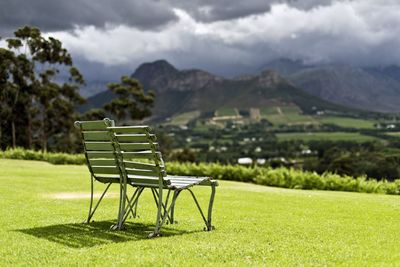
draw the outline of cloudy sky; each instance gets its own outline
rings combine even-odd
[[[400,64],[400,0],[225,0],[67,0],[0,0],[0,36],[7,36],[15,29],[26,24],[38,26],[46,34],[61,39],[76,60],[90,75],[107,74],[108,70],[119,72],[129,69],[128,74],[141,63],[163,58],[168,60],[179,68],[202,68],[221,75],[232,75],[252,69],[256,69],[271,60],[282,57],[302,60],[309,63],[343,63],[357,65],[375,65]]]

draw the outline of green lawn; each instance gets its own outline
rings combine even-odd
[[[321,117],[317,117],[318,121],[325,124],[334,124],[343,127],[349,128],[368,129],[373,129],[375,128],[374,123],[375,125],[375,121],[369,120],[351,118],[345,117],[327,116],[323,116]]]
[[[89,189],[88,171],[85,166],[56,166],[42,162],[7,160],[0,160],[0,205],[0,266],[24,265],[29,266],[142,266],[197,266],[204,265],[253,266],[257,265],[282,266],[324,266],[328,265],[367,266],[397,265],[400,261],[400,240],[397,235],[400,228],[400,197],[396,196],[338,192],[294,190],[273,188],[235,182],[221,182],[217,192],[214,216],[215,232],[202,232],[202,222],[188,193],[183,193],[177,203],[176,218],[180,224],[166,227],[163,231],[165,235],[161,238],[151,239],[145,238],[155,222],[155,206],[148,191],[139,202],[139,219],[131,219],[126,231],[114,232],[107,230],[116,216],[117,202],[117,188],[113,188],[113,195],[104,202],[95,218],[96,222],[89,225],[79,223],[85,218],[88,202],[85,197]],[[196,188],[201,203],[206,203],[208,195],[208,187]]]
[[[261,117],[266,119],[275,125],[283,125],[298,124],[302,124],[317,123],[311,116],[301,114],[301,109],[296,106],[275,106],[273,107],[269,107],[261,109]]]
[[[279,141],[304,140],[303,141],[317,140],[321,140],[344,141],[353,141],[364,142],[368,141],[377,140],[377,138],[370,136],[363,135],[359,133],[337,132],[319,132],[311,133],[300,132],[296,133],[277,133],[276,135]]]
[[[388,135],[396,137],[400,137],[400,132],[387,132],[386,135]]]
[[[171,120],[166,124],[175,125],[184,125],[188,124],[191,120],[198,118],[200,115],[200,111],[192,111],[190,112],[186,112],[175,116],[171,118]]]
[[[215,116],[216,117],[233,116],[237,116],[239,115],[237,110],[238,109],[234,108],[224,107],[226,108],[221,108],[217,110],[216,109]]]

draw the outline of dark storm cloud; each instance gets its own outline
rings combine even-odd
[[[229,0],[161,0],[157,1],[109,0],[74,0],[70,1],[50,0],[21,1],[0,0],[0,31],[6,27],[14,29],[22,24],[35,24],[41,27],[48,36],[59,38],[75,58],[85,60],[91,64],[82,64],[82,68],[93,70],[89,75],[95,77],[100,73],[113,73],[108,67],[122,66],[132,69],[142,63],[164,58],[182,68],[197,67],[228,75],[237,73],[277,58],[288,58],[302,60],[309,63],[339,63],[368,66],[400,64],[400,0]],[[96,63],[103,64],[102,71],[96,70]],[[116,73],[121,73],[120,68],[116,68]]]
[[[184,0],[169,0],[171,5],[182,9],[186,11],[199,21],[208,22],[223,20],[228,20],[254,15],[261,14],[269,11],[272,4],[284,3],[297,8],[307,10],[315,7],[329,5],[331,4],[333,0],[260,0],[220,0],[216,1],[214,0],[194,0],[190,1]]]
[[[108,25],[126,25],[142,29],[155,29],[177,19],[170,7],[166,5],[161,1],[119,0],[15,0],[1,0],[0,5],[0,32],[3,34],[8,34],[17,28],[23,25],[33,25],[42,29],[42,31],[56,31],[69,30],[77,26],[93,26],[103,28]]]

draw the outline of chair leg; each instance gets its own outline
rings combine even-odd
[[[145,188],[140,187],[138,188],[137,188],[131,198],[130,200],[126,195],[127,203],[127,211],[123,220],[123,224],[125,222],[129,215],[129,211],[133,216],[135,216],[134,214],[133,207],[136,206],[136,202],[137,203],[140,196],[144,189]]]
[[[174,193],[173,199],[171,204],[170,221],[171,224],[176,224],[177,222],[177,220],[176,222],[174,218],[175,204],[177,199],[179,195],[182,191],[178,190],[177,189]]]
[[[214,228],[212,225],[212,210],[215,194],[215,185],[211,185],[211,190],[212,190],[209,203],[208,212],[208,218],[206,219],[202,210],[194,194],[190,188],[187,188],[187,189],[191,194],[200,213],[206,225],[207,226],[203,229],[209,231],[210,231],[214,229]]]
[[[125,179],[122,179],[125,181],[121,181],[120,184],[120,194],[118,215],[117,222],[116,224],[111,226],[110,229],[113,230],[122,230],[123,226],[124,219],[126,210],[125,205],[127,190],[127,184]]]
[[[88,217],[86,223],[90,223],[90,221],[92,217],[92,207],[93,203],[94,187],[93,175],[91,175],[91,191],[90,204]]]
[[[162,190],[163,192],[162,188],[160,188],[158,194],[157,212],[156,228],[155,226],[154,230],[155,231],[149,234],[149,238],[156,237],[160,235],[160,230],[162,225],[161,224],[161,210],[163,205]]]
[[[135,202],[133,214],[133,218],[134,218],[138,217],[137,212],[138,203],[139,199],[138,198],[136,202]]]
[[[215,229],[215,228],[212,224],[212,212],[214,200],[215,196],[216,188],[215,184],[212,184],[211,187],[211,194],[209,202],[208,212],[207,225],[207,231],[210,231]]]
[[[158,194],[158,193],[155,188],[150,189],[152,190],[153,197],[156,205],[158,206],[158,202],[157,198],[159,197]],[[167,209],[166,204],[165,206],[163,202],[162,205],[162,207],[165,212]],[[169,214],[168,213],[168,218],[171,223],[171,219]]]
[[[91,194],[90,205],[88,217],[86,223],[90,223],[90,221],[97,209],[105,195],[109,188],[110,188],[111,184],[112,183],[109,183],[103,192],[95,206],[93,210],[92,209],[94,195],[94,191],[93,178],[92,176],[91,187]]]
[[[139,198],[141,194],[144,190],[144,187],[142,187],[138,194],[137,198],[134,204],[135,207],[133,213],[133,218],[134,218],[138,217],[139,219],[139,215],[137,215],[137,211]]]

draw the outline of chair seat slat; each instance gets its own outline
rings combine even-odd
[[[145,134],[115,134],[115,136],[119,143],[120,142],[149,142],[149,138],[153,141],[156,141],[156,138],[154,134],[150,134],[148,139],[148,136]]]
[[[110,135],[108,131],[85,131],[87,132],[83,132],[83,136],[85,141],[109,141],[110,139]]]
[[[150,127],[146,126],[115,126],[113,127],[108,127],[107,129],[114,131],[116,133],[140,133],[145,134],[149,132],[150,131]]]
[[[118,167],[114,166],[91,166],[92,169],[95,174],[119,174],[119,170]]]
[[[114,150],[113,145],[110,141],[106,142],[100,142],[86,141],[85,144],[86,150],[97,151],[112,151]]]
[[[127,151],[125,152],[132,151],[150,150],[151,150],[152,147],[150,143],[119,143],[120,149],[123,151]],[[158,146],[158,144],[156,143],[153,144],[156,146]]]

